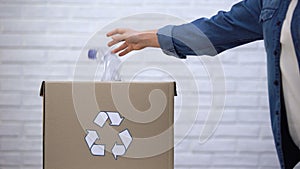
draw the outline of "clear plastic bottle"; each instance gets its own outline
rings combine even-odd
[[[102,81],[121,81],[121,78],[119,74],[119,70],[121,63],[121,61],[119,57],[115,54],[111,53],[111,51],[109,50],[105,52],[103,52],[100,50],[94,49],[90,49],[88,52],[88,58],[93,60],[100,61],[100,64],[104,63],[104,67],[103,74],[101,80]]]

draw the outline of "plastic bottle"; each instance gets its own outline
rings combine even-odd
[[[111,53],[111,52],[109,49],[107,52],[103,52],[99,50],[95,49],[90,49],[88,52],[88,58],[93,60],[100,61],[100,64],[104,63],[104,67],[103,74],[101,80],[102,81],[121,81],[121,79],[119,73],[119,68],[121,64],[121,61],[119,57],[115,54]]]

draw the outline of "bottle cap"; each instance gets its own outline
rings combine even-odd
[[[91,59],[97,59],[97,50],[95,49],[90,49],[88,52],[88,58]]]

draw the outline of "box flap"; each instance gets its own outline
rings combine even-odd
[[[40,88],[40,96],[43,97],[44,96],[45,86],[45,81],[43,81]]]
[[[44,96],[45,88],[45,81],[42,81],[42,83],[40,89],[40,96],[43,97]],[[174,82],[174,96],[177,96],[177,89],[176,82]]]
[[[174,96],[177,96],[177,88],[175,80],[174,83]]]

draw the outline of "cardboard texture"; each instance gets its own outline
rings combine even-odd
[[[135,82],[129,83],[117,82],[43,82],[41,89],[41,95],[43,99],[44,123],[43,130],[43,168],[46,169],[174,169],[174,156],[173,141],[174,133],[173,129],[174,97],[176,93],[174,82]]]

